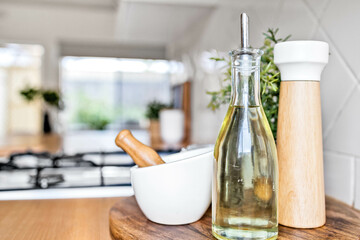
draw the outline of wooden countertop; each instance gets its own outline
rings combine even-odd
[[[172,227],[156,224],[149,221],[141,214],[133,198],[97,198],[93,199],[75,199],[41,200],[5,201],[0,201],[0,240],[73,240],[111,240],[109,228],[109,213],[112,206],[116,203],[115,207],[122,207],[118,203],[131,202],[130,206],[126,211],[132,210],[141,217],[135,218],[127,215],[120,219],[122,221],[131,219],[134,224],[140,222],[142,225],[136,230],[141,231],[142,235],[134,238],[121,238],[124,239],[158,239],[154,232],[154,226],[160,229],[165,228],[169,236],[173,232],[176,227]],[[316,229],[296,229],[279,226],[279,239],[360,239],[360,212],[345,204],[331,198],[327,198],[327,222],[326,226]],[[181,227],[189,229],[195,234],[205,233],[202,237],[197,239],[215,239],[211,237],[210,211],[201,221]],[[117,233],[124,231],[123,234],[130,234],[122,228],[117,228]],[[150,234],[154,238],[141,238]],[[145,231],[149,227],[153,231]],[[135,230],[130,233],[136,233]]]
[[[115,145],[114,140],[117,135],[118,131],[84,131],[82,132],[77,132],[63,135],[55,134],[25,135],[17,135],[7,136],[3,138],[0,138],[0,157],[5,157],[15,152],[25,152],[29,151],[38,152],[48,152],[53,154],[63,150],[68,151],[70,146],[70,152],[74,153],[90,151],[92,152],[97,151],[119,151],[120,149]],[[170,146],[165,144],[149,145],[157,151],[167,151],[172,150],[177,151],[188,144],[183,143],[183,144],[174,145]],[[141,142],[147,143],[147,136],[148,134],[146,130],[134,130],[136,136]]]
[[[61,148],[62,144],[62,137],[57,134],[47,134],[45,135],[21,135],[7,136],[6,138],[0,139],[0,156],[7,156],[14,152],[22,152],[30,150],[37,152],[48,151],[46,152],[54,153],[58,152]]]
[[[68,199],[46,200],[32,200],[10,201],[0,201],[0,240],[110,240],[109,225],[109,210],[120,198],[97,198],[95,199]]]

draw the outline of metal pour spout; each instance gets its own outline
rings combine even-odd
[[[240,18],[240,28],[241,46],[240,44],[241,49],[245,48],[249,48],[249,23],[248,25],[249,20],[248,15],[245,13],[241,13]]]

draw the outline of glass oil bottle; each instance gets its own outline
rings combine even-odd
[[[229,108],[222,125],[214,150],[214,173],[212,211],[212,233],[218,239],[276,239],[278,232],[277,207],[278,179],[277,154],[274,139],[261,104],[260,95],[260,59],[263,51],[256,49],[250,49],[248,42],[248,17],[244,12],[241,16],[241,49],[230,52],[232,63],[232,96]]]

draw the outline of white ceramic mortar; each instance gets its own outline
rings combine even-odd
[[[150,220],[157,223],[169,225],[178,225],[191,223],[200,219],[204,214],[208,208],[211,202],[213,163],[213,148],[209,147],[177,153],[163,157],[163,160],[167,163],[159,165],[142,168],[135,167],[131,168],[131,180],[137,202],[145,216]]]

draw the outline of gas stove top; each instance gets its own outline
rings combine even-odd
[[[135,165],[131,158],[125,152],[119,151],[113,152],[92,152],[80,153],[72,155],[60,154],[53,155],[46,152],[38,153],[31,152],[21,153],[15,153],[0,162],[0,193],[6,191],[38,189],[80,188],[89,187],[129,186],[130,186],[130,168]],[[159,152],[160,155],[167,155],[174,152],[172,151]]]

